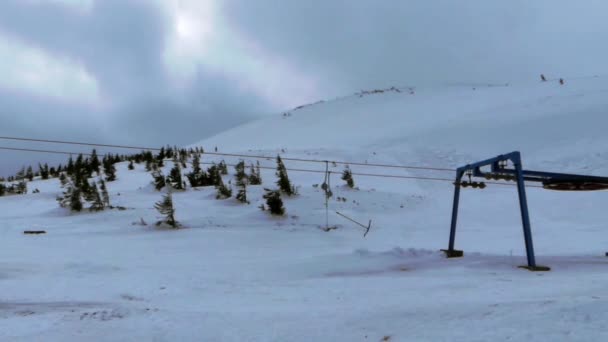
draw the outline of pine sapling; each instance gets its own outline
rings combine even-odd
[[[277,156],[277,169],[276,174],[278,178],[277,184],[282,192],[289,196],[296,195],[297,191],[295,187],[291,184],[288,176],[286,168],[279,155]]]
[[[41,179],[45,180],[49,178],[49,171],[48,166],[46,163],[43,167],[40,163],[38,164],[39,170],[39,174],[40,172]]]
[[[102,201],[102,196],[99,191],[97,185],[94,183],[92,187],[92,199],[91,204],[89,208],[89,211],[100,211],[104,210],[105,206],[103,200]]]
[[[248,179],[247,175],[245,171],[245,163],[243,160],[239,161],[235,166],[235,174],[236,184],[239,186],[246,183]]]
[[[217,190],[216,199],[226,199],[232,197],[232,189],[230,186],[226,186],[223,181],[221,177],[219,179],[219,185],[215,186]]]
[[[70,195],[69,202],[70,210],[72,211],[79,212],[83,209],[83,205],[81,197],[81,193],[80,189],[74,187],[71,192]]]
[[[97,153],[95,149],[93,149],[91,154],[90,161],[90,165],[91,169],[99,175],[100,171],[100,166],[101,164],[98,157]]]
[[[81,192],[86,202],[94,202],[98,194],[98,191],[96,183],[94,181],[92,185],[87,182],[86,181],[87,186],[83,188],[81,188]]]
[[[170,191],[164,195],[162,200],[155,203],[155,208],[160,214],[164,216],[163,220],[157,222],[157,225],[167,224],[173,228],[178,228],[179,224],[175,218],[175,210],[172,199],[172,195]]]
[[[179,160],[182,167],[182,168],[186,168],[187,166],[188,154],[186,150],[183,149],[179,151]]]
[[[26,171],[25,167],[22,167],[19,172],[18,171],[14,178],[17,180],[21,180],[25,178],[26,176]],[[11,181],[10,178],[9,181]]]
[[[219,186],[223,183],[220,170],[218,166],[214,164],[208,168],[207,172],[209,179],[208,178],[209,185]]]
[[[348,187],[353,188],[354,188],[354,181],[352,176],[352,172],[349,167],[346,167],[343,172],[342,175],[341,179],[345,181],[346,182]]]
[[[111,208],[110,199],[109,193],[104,180],[100,178],[99,180],[100,186],[99,188],[101,192],[102,201],[103,201],[105,207],[107,207]]]
[[[197,174],[202,172],[201,165],[201,157],[200,153],[194,153],[192,159],[192,173]]]
[[[34,175],[33,170],[31,166],[28,166],[25,176],[29,181],[32,181],[34,177]]]
[[[104,162],[104,172],[106,177],[105,180],[109,182],[116,180],[116,170],[112,160],[108,160]]]
[[[23,180],[21,180],[17,185],[17,194],[27,194],[27,183]]]
[[[240,188],[236,196],[236,198],[239,202],[249,204],[249,202],[247,198],[247,188],[246,184],[243,183],[240,187]]]
[[[192,187],[215,185],[211,181],[209,175],[201,169],[200,154],[198,153],[194,153],[192,159],[192,171],[186,174],[186,176]]]
[[[261,185],[262,181],[259,160],[256,167],[255,168],[253,164],[251,164],[250,169],[250,175],[248,176],[248,180],[250,185]]]
[[[66,170],[65,170],[68,175],[71,175],[73,173],[74,169],[74,163],[71,155],[70,154],[66,168]]]
[[[161,191],[166,185],[165,177],[160,169],[158,169],[152,172],[152,176],[154,179],[155,188],[157,191]]]
[[[173,189],[178,190],[183,190],[186,188],[182,185],[184,184],[182,179],[181,168],[179,164],[180,163],[175,163],[173,168],[170,171],[169,177],[168,175],[167,178],[167,183],[169,183]]]
[[[60,184],[61,182],[61,187],[65,187],[68,183],[68,180],[65,172],[61,172],[59,176]]]
[[[281,216],[285,215],[285,209],[283,205],[283,202],[281,198],[281,194],[279,190],[264,189],[266,192],[263,197],[266,201],[267,206],[272,215]]]
[[[218,165],[218,168],[222,176],[223,175],[228,175],[228,169],[226,164],[225,161],[222,160]]]

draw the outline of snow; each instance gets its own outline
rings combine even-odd
[[[160,198],[142,164],[130,172],[125,163],[117,164],[117,181],[107,183],[113,205],[122,206],[128,210],[71,214],[57,205],[55,198],[61,191],[58,179],[28,183],[29,195],[0,197],[0,341],[380,341],[386,337],[391,341],[485,341],[489,340],[580,341],[601,340],[608,337],[607,236],[604,227],[607,192],[559,193],[531,187],[527,189],[538,264],[551,266],[551,272],[533,273],[516,267],[526,263],[516,191],[512,186],[490,186],[484,190],[463,190],[456,247],[465,251],[465,258],[445,259],[439,250],[447,247],[453,186],[447,182],[354,176],[358,190],[346,188],[338,176],[344,166],[331,166],[334,197],[330,202],[330,223],[338,228],[324,233],[325,212],[323,191],[313,185],[323,182],[323,173],[288,172],[293,183],[299,186],[300,196],[284,199],[288,216],[276,219],[261,211],[263,187],[274,187],[274,170],[262,170],[263,186],[249,186],[250,206],[232,199],[217,201],[213,188],[200,188],[174,193],[177,220],[185,227],[179,230],[159,229],[153,225],[159,218],[153,206]],[[606,78],[567,79],[564,87],[555,82],[496,86],[464,85],[368,95],[347,97],[320,103],[244,125],[193,145],[224,152],[267,155],[272,159],[260,161],[263,166],[274,167],[273,157],[283,149],[287,157],[451,167],[520,149],[525,168],[604,175],[608,174],[604,112],[608,104]],[[351,166],[353,172],[452,178],[452,172],[376,168],[369,166]],[[324,170],[325,164],[285,161],[288,169]],[[364,239],[363,229],[336,215],[335,210],[364,223],[373,220],[370,232]],[[233,165],[239,159],[204,155],[203,162],[225,160]],[[23,235],[29,229],[48,231],[45,235]]]

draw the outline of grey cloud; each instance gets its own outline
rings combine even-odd
[[[458,1],[447,0],[385,1],[317,0],[301,1],[259,0],[228,0],[223,7],[225,15],[239,31],[270,50],[287,57],[302,69],[326,76],[324,82],[342,91],[378,86],[412,84],[438,84],[452,82],[503,82],[535,77],[542,71],[574,75],[583,73],[608,71],[603,61],[608,57],[608,50],[602,46],[608,27],[604,19],[591,13],[606,13],[608,6],[605,2],[587,1],[572,3],[564,1],[490,1],[480,0]],[[576,58],[592,62],[576,65]],[[587,30],[576,29],[585,26]]]
[[[608,37],[608,22],[604,18],[608,5],[605,1],[517,0],[499,2],[483,0],[402,0],[367,1],[363,0],[319,0],[297,1],[271,0],[217,0],[224,19],[237,37],[252,41],[266,52],[283,60],[300,73],[319,81],[320,92],[328,98],[363,89],[395,85],[433,85],[457,82],[506,82],[538,77],[539,72],[567,77],[608,73],[608,50],[603,43]],[[138,0],[97,0],[89,13],[76,12],[56,3],[5,0],[0,3],[0,32],[7,32],[43,49],[79,62],[97,79],[105,104],[101,109],[67,105],[59,101],[35,98],[28,94],[0,91],[0,119],[4,132],[76,139],[81,136],[110,142],[152,145],[190,143],[260,114],[281,110],[258,96],[240,89],[237,81],[201,67],[190,86],[178,91],[172,87],[162,59],[170,19],[154,1]],[[92,125],[91,114],[100,119]],[[290,79],[279,80],[274,82],[294,82]]]
[[[103,109],[69,105],[58,101],[35,97],[27,93],[0,91],[0,118],[3,135],[31,136],[55,139],[81,140],[150,146],[192,143],[219,131],[249,119],[255,114],[265,113],[276,109],[253,95],[240,92],[234,82],[202,68],[190,86],[179,92],[171,88],[169,78],[162,59],[167,37],[169,18],[155,2],[139,0],[111,0],[95,1],[91,12],[79,12],[57,3],[31,3],[15,0],[7,0],[0,3],[0,30],[51,53],[81,63],[97,81],[104,101]],[[48,159],[48,156],[15,154],[0,151],[11,163],[3,163],[0,174],[12,172],[28,160],[35,161]],[[91,115],[99,119],[91,122]],[[60,146],[49,147],[66,150]]]
[[[54,101],[16,92],[0,91],[0,135],[11,137],[36,137],[82,141],[94,140],[101,141],[104,137],[97,128],[100,123],[81,113],[91,110],[85,107],[65,104],[59,101]],[[0,176],[7,176],[15,172],[22,166],[33,165],[37,162],[57,164],[66,162],[67,156],[50,154],[0,150]],[[26,143],[0,139],[0,147],[8,147],[76,152],[88,152],[89,149],[71,146],[44,144],[46,143]]]
[[[76,12],[64,5],[44,2],[32,4],[14,0],[7,0],[0,5],[0,29],[23,38],[23,39],[55,54],[69,57],[83,64],[99,81],[103,92],[112,96],[132,96],[150,89],[164,82],[161,54],[164,44],[167,20],[158,6],[151,5],[152,2],[111,0],[96,1],[90,13],[85,14]]]
[[[125,115],[114,125],[119,135],[134,143],[138,141],[162,141],[164,135],[173,138],[166,143],[183,144],[193,143],[203,138],[253,118],[261,113],[265,113],[271,110],[268,104],[255,95],[239,90],[233,81],[226,79],[222,74],[217,74],[210,70],[201,70],[193,80],[193,84],[176,98],[160,94],[156,98],[151,98],[146,101],[129,101],[117,111]]]

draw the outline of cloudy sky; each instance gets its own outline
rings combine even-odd
[[[351,93],[358,90],[396,85],[438,85],[457,82],[513,82],[537,79],[540,73],[570,77],[608,73],[608,23],[605,19],[608,5],[605,0],[521,0],[499,1],[475,0],[305,0],[1,0],[0,8],[0,136],[16,136],[158,146],[168,144],[188,144],[240,123],[305,103]],[[42,157],[1,151],[0,174]],[[31,147],[35,145],[15,144],[0,140],[0,146]],[[69,147],[48,145],[44,148],[75,150]]]

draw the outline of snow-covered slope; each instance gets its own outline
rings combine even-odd
[[[608,289],[608,260],[603,256],[608,244],[605,222],[608,193],[560,193],[529,187],[528,196],[538,262],[553,267],[550,273],[532,273],[516,268],[526,262],[517,199],[513,186],[490,186],[483,191],[463,190],[457,246],[466,252],[463,259],[445,259],[438,250],[447,246],[453,186],[449,181],[354,176],[358,190],[345,187],[337,175],[344,165],[330,165],[333,197],[325,211],[325,195],[317,185],[325,178],[322,173],[300,172],[295,169],[323,171],[325,164],[287,161],[289,175],[301,195],[285,199],[286,217],[276,218],[261,210],[263,187],[275,187],[274,170],[263,169],[263,186],[248,186],[249,206],[230,199],[216,201],[214,188],[191,188],[174,194],[177,219],[185,228],[173,231],[152,226],[159,216],[152,206],[161,199],[142,164],[129,171],[125,163],[118,164],[117,180],[108,184],[112,203],[128,210],[73,214],[59,207],[54,199],[62,191],[57,180],[35,180],[27,185],[41,193],[0,198],[0,341],[452,341],[523,340],[546,341],[587,341],[608,339]],[[608,140],[605,136],[608,80],[600,77],[554,82],[501,86],[468,85],[383,92],[327,101],[247,124],[196,144],[218,152],[268,155],[261,166],[273,168],[276,153],[289,157],[446,167],[521,149],[526,167],[608,175]],[[453,178],[453,172],[350,165],[353,172],[443,178]],[[371,232],[364,239],[362,229],[337,215],[336,210],[363,223],[372,220]],[[203,155],[203,162],[246,160],[249,164],[257,159]],[[46,229],[47,235],[22,235],[24,229]],[[323,232],[327,220],[338,229]],[[164,169],[166,175],[173,164],[169,160]]]
[[[355,95],[317,104],[243,125],[198,143],[203,146],[220,146],[223,150],[240,151],[247,149],[276,150],[282,148],[295,152],[303,150],[320,149],[365,152],[377,152],[400,163],[424,160],[439,152],[442,159],[434,162],[446,164],[446,156],[464,156],[466,160],[484,158],[498,153],[521,150],[527,163],[537,167],[544,163],[575,170],[586,166],[598,171],[608,171],[608,136],[605,131],[608,126],[608,79],[603,76],[568,80],[562,85],[555,81],[520,84],[492,85],[458,85],[423,89],[403,88],[398,92],[393,90],[367,95]]]

